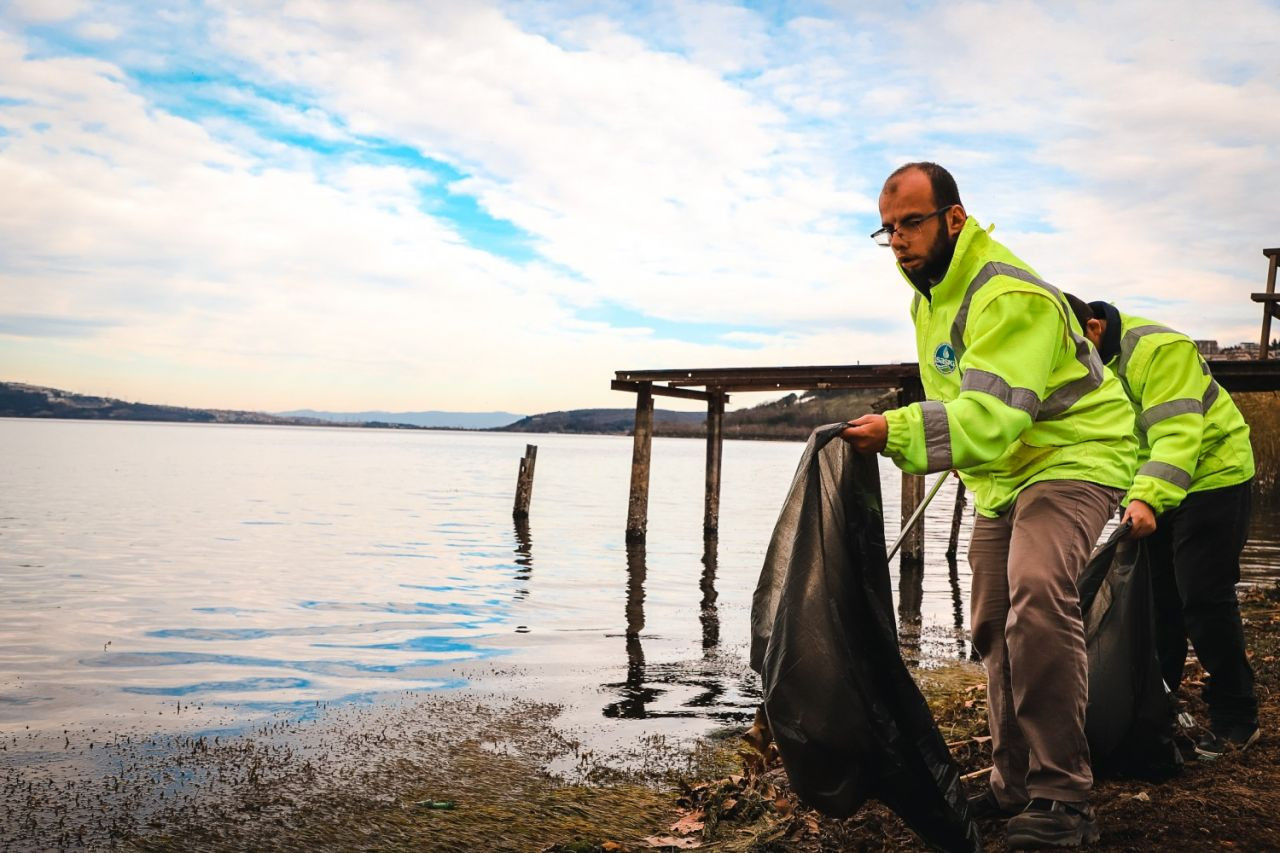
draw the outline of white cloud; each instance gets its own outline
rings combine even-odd
[[[69,26],[100,45],[96,58],[35,49],[21,34],[0,36],[0,315],[37,316],[44,330],[79,329],[80,338],[0,337],[0,360],[27,379],[163,402],[254,407],[547,409],[620,402],[606,390],[616,368],[910,361],[906,290],[885,253],[867,241],[882,174],[906,159],[935,158],[954,168],[970,210],[1052,281],[1087,296],[1127,300],[1193,335],[1252,339],[1259,311],[1246,297],[1263,282],[1262,246],[1274,243],[1280,56],[1262,44],[1280,22],[1273,4],[1230,0],[1209,17],[1187,3],[1075,8],[1025,2],[962,2],[885,16],[853,3],[832,19],[764,14],[727,3],[662,2],[637,19],[628,4],[308,3],[239,2],[147,13],[97,4]],[[472,194],[482,210],[527,232],[543,260],[526,263],[483,251],[445,211],[424,207],[423,194]],[[697,344],[581,318],[604,304],[675,322],[751,329]],[[210,73],[185,90],[222,107],[166,112],[184,90],[174,83],[161,100],[137,74],[188,67]],[[461,181],[386,157],[364,161],[347,150],[372,137],[453,166]],[[76,377],[97,377],[112,387],[85,387]]]
[[[79,25],[75,31],[83,38],[95,41],[111,41],[120,37],[123,33],[122,28],[112,23],[95,21],[90,21]]]
[[[411,407],[432,404],[482,408],[500,405],[528,410],[606,400],[610,371],[629,364],[732,363],[744,353],[733,346],[701,346],[580,326],[555,296],[587,301],[589,286],[548,269],[525,269],[469,247],[448,224],[420,211],[415,188],[426,176],[399,166],[350,165],[330,168],[323,181],[306,168],[268,167],[199,125],[152,108],[110,62],[78,58],[28,60],[17,42],[0,42],[10,135],[0,158],[0,186],[15,202],[0,211],[0,227],[12,261],[0,288],[0,313],[98,317],[110,324],[87,340],[27,341],[9,362],[27,380],[84,387],[66,376],[71,364],[90,374],[132,373],[130,398],[193,404],[279,408],[296,405]],[[749,353],[759,364],[786,358],[765,348]],[[724,277],[743,275],[726,251]],[[495,182],[490,189],[499,201],[516,197]],[[752,314],[733,303],[725,313]],[[602,252],[601,270],[614,266]],[[762,301],[755,311],[777,308]]]
[[[1192,333],[1234,335],[1258,312],[1246,296],[1262,282],[1261,247],[1275,243],[1273,200],[1280,193],[1275,116],[1280,108],[1280,56],[1261,48],[1260,35],[1280,28],[1280,11],[1272,4],[1242,0],[1217,6],[1211,15],[1192,3],[1072,6],[1018,2],[953,3],[930,10],[926,27],[917,17],[895,18],[884,23],[895,49],[891,82],[861,102],[891,123],[881,137],[898,151],[897,160],[931,158],[952,165],[971,213],[1001,224],[1000,236],[1050,279],[1077,283],[1118,299],[1167,300],[1163,319]],[[1019,232],[1039,222],[1051,226],[1052,234]]]
[[[322,32],[269,11],[233,15],[224,43],[293,85],[308,85],[323,93],[325,108],[344,116],[359,132],[400,139],[476,173],[468,187],[487,209],[535,235],[545,257],[607,287],[613,299],[671,318],[723,314],[742,320],[778,315],[779,291],[794,270],[814,259],[846,254],[840,242],[812,232],[816,223],[837,213],[870,209],[869,199],[836,192],[819,159],[806,156],[778,110],[694,63],[651,49],[600,18],[570,22],[560,36],[578,46],[572,50],[527,32],[490,10],[474,7],[363,6],[364,14]],[[313,3],[308,11],[330,20],[336,7]],[[728,15],[736,26],[750,30],[743,10]],[[742,288],[761,293],[771,304],[758,306]],[[704,13],[717,21],[726,10],[712,6]]]
[[[36,23],[51,23],[75,17],[85,9],[87,4],[81,0],[8,0],[6,12],[15,19]]]

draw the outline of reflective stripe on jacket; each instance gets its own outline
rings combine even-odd
[[[1139,440],[1139,468],[1124,501],[1141,500],[1159,514],[1179,505],[1187,493],[1235,485],[1252,478],[1255,468],[1247,423],[1227,393],[1220,388],[1194,344],[1187,336],[1145,319],[1120,313],[1122,332],[1119,352],[1108,365],[1116,372],[1134,408]]]
[[[962,230],[948,271],[926,298],[918,293],[912,305],[923,386],[928,401],[886,412],[889,430],[885,453],[904,471],[920,474],[956,468],[974,494],[977,511],[992,517],[1007,509],[1023,488],[1043,480],[1077,479],[1124,490],[1133,482],[1137,449],[1132,410],[1116,377],[1102,366],[1060,291],[1045,282],[969,217]]]

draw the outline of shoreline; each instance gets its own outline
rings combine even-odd
[[[372,705],[319,708],[311,720],[269,719],[241,737],[136,736],[98,744],[96,758],[109,773],[104,784],[37,783],[11,768],[3,780],[7,801],[4,819],[6,849],[45,849],[51,846],[161,850],[287,849],[633,851],[663,849],[818,851],[826,849],[925,850],[913,833],[887,809],[871,802],[850,819],[834,821],[802,807],[791,795],[780,767],[765,765],[741,740],[746,723],[725,724],[700,737],[645,736],[611,750],[587,745],[559,720],[563,705],[492,690],[451,695],[406,693]],[[1257,679],[1263,737],[1250,751],[1207,764],[1190,759],[1182,774],[1165,783],[1100,779],[1093,796],[1104,836],[1093,850],[1185,849],[1222,844],[1248,850],[1280,846],[1280,583],[1242,595],[1246,630]],[[963,774],[977,774],[989,764],[982,672],[975,664],[958,662],[914,670]],[[1193,662],[1182,692],[1186,707],[1203,720],[1203,708],[1193,688],[1200,676]],[[985,850],[1003,850],[1003,824],[994,820],[980,824]]]

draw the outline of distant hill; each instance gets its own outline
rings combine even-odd
[[[351,412],[333,412],[302,409],[276,413],[280,416],[315,419],[337,423],[368,423],[401,424],[433,428],[474,429],[488,429],[505,426],[522,419],[523,415],[506,412],[457,412],[435,411],[399,412],[377,411]]]
[[[517,414],[502,412],[477,413],[423,412],[396,413],[379,411],[340,413],[305,410],[278,413],[178,407],[124,401],[113,398],[84,395],[53,388],[12,382],[0,382],[0,417],[29,417],[179,422],[322,426],[347,426],[419,428],[487,429],[512,423],[522,417]]]
[[[814,427],[853,418],[871,411],[879,411],[893,404],[893,393],[880,390],[820,390],[788,395],[778,400],[760,404],[752,408],[725,413],[721,428],[725,437],[750,439],[805,440]],[[585,409],[553,412],[525,417],[499,430],[515,432],[631,434],[634,426],[634,408],[621,409]],[[705,435],[705,413],[654,409],[654,432],[658,436],[696,437]]]
[[[557,433],[629,434],[634,424],[635,408],[620,409],[583,409],[545,413],[522,418],[513,423],[501,427],[499,431]],[[697,429],[705,429],[705,413],[693,412],[682,412],[654,409],[655,430],[660,426],[684,425]]]
[[[504,412],[476,413],[423,412],[397,413],[377,411],[345,413],[301,410],[276,414],[237,410],[201,409],[130,402],[117,399],[78,394],[48,387],[12,382],[0,382],[0,417],[21,417],[310,426],[376,427],[410,429],[473,429],[533,433],[631,434],[634,423],[634,408],[557,411],[524,417]],[[794,394],[747,409],[725,413],[722,432],[729,438],[804,440],[815,426],[848,419],[892,405],[892,392],[823,390]],[[696,437],[705,435],[705,413],[655,410],[655,433],[661,436]]]
[[[130,402],[112,398],[83,395],[52,388],[11,382],[0,382],[0,417],[18,417],[219,423],[296,425],[315,425],[321,422],[312,419],[283,417],[263,413],[233,410],[199,409]]]

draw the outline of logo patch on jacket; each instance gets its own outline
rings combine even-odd
[[[956,353],[950,344],[946,343],[940,343],[934,351],[933,362],[934,366],[937,371],[943,374],[949,374],[955,371],[957,366]]]

